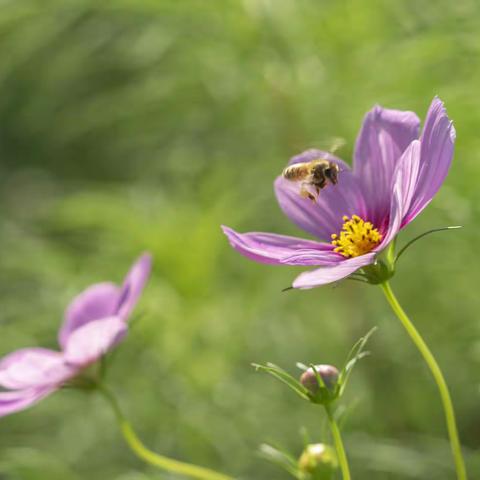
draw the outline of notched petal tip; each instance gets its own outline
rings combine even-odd
[[[437,123],[443,121],[448,120],[448,128],[450,128],[450,138],[454,141],[456,134],[455,129],[453,125],[453,121],[449,120],[445,104],[438,96],[435,96],[429,106],[427,113],[424,130],[427,128],[427,123],[430,122],[438,127]]]
[[[436,96],[431,103],[426,118],[424,127],[420,138],[421,146],[420,171],[419,176],[412,201],[412,205],[404,222],[406,224],[413,220],[430,202],[443,183],[448,173],[453,158],[456,133],[452,122],[449,118],[443,102]]]

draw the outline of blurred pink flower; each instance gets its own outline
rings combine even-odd
[[[436,98],[431,103],[422,132],[419,137],[420,120],[414,112],[385,109],[377,105],[366,114],[355,147],[353,169],[332,154],[318,150],[308,150],[292,158],[288,164],[307,162],[319,158],[330,160],[339,166],[338,184],[323,189],[315,202],[301,196],[299,182],[292,182],[280,176],[275,180],[275,192],[281,208],[294,223],[320,240],[310,240],[271,233],[256,232],[241,234],[227,227],[222,227],[231,245],[243,255],[257,262],[281,265],[316,266],[320,268],[300,274],[293,282],[293,288],[310,288],[340,280],[360,269],[375,263],[378,253],[385,249],[403,227],[410,223],[428,204],[441,186],[448,172],[453,157],[455,130],[440,99]]]
[[[108,282],[95,284],[86,289],[73,300],[66,310],[64,323],[60,329],[58,339],[61,348],[60,352],[37,347],[20,349],[9,354],[0,360],[0,386],[7,391],[0,391],[0,416],[4,416],[29,407],[57,390],[64,384],[75,377],[84,369],[97,361],[124,338],[128,329],[127,320],[142,292],[151,270],[151,256],[145,253],[133,265],[121,286]]]

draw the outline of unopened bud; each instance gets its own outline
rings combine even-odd
[[[315,369],[323,381],[325,385],[329,390],[333,390],[337,382],[339,374],[338,370],[336,367],[329,365],[316,365]],[[310,368],[301,375],[300,379],[300,383],[306,388],[314,395],[319,391],[320,387],[317,377],[312,368]]]
[[[311,444],[306,447],[299,459],[298,465],[301,472],[308,475],[308,478],[319,480],[330,479],[332,474],[338,468],[338,462],[336,454],[333,448],[328,445],[320,443],[316,444]]]

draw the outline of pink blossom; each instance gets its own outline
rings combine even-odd
[[[62,351],[55,351],[37,347],[20,349],[9,354],[0,360],[0,385],[5,391],[0,391],[0,416],[4,416],[27,408],[59,389],[63,385],[78,375],[87,367],[97,361],[124,338],[128,329],[127,320],[142,292],[151,270],[151,256],[145,253],[133,265],[121,286],[108,282],[95,284],[87,288],[72,301],[66,310],[64,323],[60,329],[58,339]]]
[[[441,186],[449,170],[454,150],[455,130],[440,99],[436,98],[431,103],[422,132],[419,136],[420,120],[414,112],[385,109],[377,105],[366,114],[355,145],[353,169],[332,154],[318,150],[308,150],[292,158],[289,165],[324,158],[335,163],[339,166],[338,183],[322,189],[315,202],[301,196],[299,182],[292,182],[280,176],[275,181],[275,192],[281,209],[295,224],[319,240],[310,240],[271,233],[239,233],[227,227],[222,227],[231,245],[243,255],[257,262],[281,265],[313,266],[318,268],[300,274],[293,282],[293,288],[310,288],[339,280],[375,262],[378,254],[388,246],[402,228],[409,224],[430,202]]]

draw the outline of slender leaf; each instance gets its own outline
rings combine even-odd
[[[279,449],[267,444],[261,444],[259,448],[259,455],[268,460],[287,471],[296,478],[299,478],[300,473],[298,469],[297,461],[287,452]]]
[[[345,388],[347,384],[352,371],[355,364],[361,359],[370,354],[367,352],[363,351],[365,346],[372,334],[376,331],[377,327],[373,327],[365,336],[361,338],[355,343],[347,357],[344,367],[340,373],[339,380],[340,390],[339,395],[342,395]]]
[[[433,233],[438,232],[450,230],[454,230],[462,228],[462,226],[446,226],[448,227],[443,227],[432,229],[423,233],[411,240],[404,246],[402,248],[398,253],[395,258],[395,263],[396,263],[404,252],[417,241],[424,237]]]
[[[256,369],[268,373],[281,381],[288,386],[304,399],[309,400],[308,391],[305,387],[293,377],[285,371],[279,367],[273,364],[269,363],[266,366],[257,364],[252,364]]]

